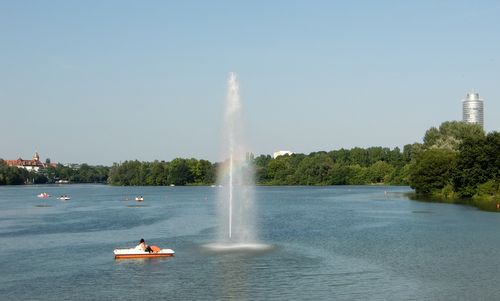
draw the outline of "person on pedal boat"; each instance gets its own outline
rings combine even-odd
[[[140,241],[140,243],[134,248],[136,249],[145,251],[149,253],[152,253],[153,251],[150,246],[149,246],[145,244],[145,241],[142,237]]]

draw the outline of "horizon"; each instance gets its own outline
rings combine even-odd
[[[497,38],[500,34],[500,3],[489,1],[474,3],[459,1],[404,3],[383,2],[333,3],[326,1],[289,3],[284,1],[241,3],[225,1],[175,3],[148,1],[143,3],[54,1],[49,3],[28,1],[0,3],[0,24],[4,29],[0,34],[4,47],[0,48],[0,100],[3,113],[0,124],[6,133],[0,141],[0,156],[5,160],[21,158],[29,159],[35,151],[54,162],[79,163],[108,166],[128,160],[151,161],[170,161],[175,158],[193,158],[221,162],[224,105],[229,72],[236,72],[239,78],[248,151],[259,155],[285,149],[301,153],[382,146],[392,149],[422,141],[425,131],[444,122],[462,119],[462,101],[470,91],[476,91],[484,102],[484,129],[486,133],[500,130],[500,119],[494,117],[500,112],[500,42]]]

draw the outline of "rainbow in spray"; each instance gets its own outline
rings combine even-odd
[[[223,241],[229,241],[235,243],[250,242],[255,240],[254,233],[254,175],[251,162],[248,161],[242,123],[242,108],[239,85],[236,74],[230,73],[228,81],[228,87],[225,108],[224,137],[224,146],[223,155],[226,159],[219,170],[218,180],[222,187],[219,192],[218,198],[219,204],[219,239]]]
[[[224,162],[220,166],[218,174],[219,189],[218,194],[218,242],[206,245],[207,248],[214,250],[232,251],[241,250],[260,250],[268,248],[269,246],[258,243],[256,238],[255,219],[255,206],[254,195],[255,185],[253,164],[250,160],[245,143],[242,121],[242,107],[239,84],[235,73],[229,73],[228,86],[225,108],[223,151]]]

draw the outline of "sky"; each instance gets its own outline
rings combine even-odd
[[[0,159],[30,158],[35,151],[54,162],[110,165],[127,160],[171,160],[177,157],[221,161],[223,150],[222,142],[224,107],[229,72],[237,72],[240,84],[246,144],[255,155],[270,154],[279,149],[301,153],[357,147],[383,146],[393,148],[416,142],[421,142],[426,130],[443,122],[462,119],[462,101],[470,90],[477,91],[485,102],[485,128],[487,132],[500,131],[500,1],[188,1],[0,1]]]

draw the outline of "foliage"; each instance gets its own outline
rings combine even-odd
[[[424,139],[424,148],[443,148],[453,150],[457,150],[462,140],[477,137],[484,136],[484,132],[481,126],[477,124],[460,121],[446,121],[441,124],[439,128],[431,127],[425,134]]]
[[[29,172],[23,169],[20,169],[16,167],[11,167],[6,165],[4,161],[0,159],[0,185],[15,185],[24,184],[29,177]]]
[[[432,148],[418,153],[415,161],[411,168],[410,175],[410,186],[415,189],[417,193],[428,193],[435,192],[446,186],[450,182],[452,171],[454,170],[457,153],[448,149],[438,149]]]
[[[38,184],[53,183],[58,180],[66,180],[73,183],[106,183],[109,171],[109,167],[97,166],[90,166],[85,164],[75,167],[71,167],[60,165],[43,168],[36,172],[32,171],[28,171],[22,168],[12,167],[7,166],[3,160],[0,160],[0,185]]]
[[[485,138],[484,136],[465,138],[459,148],[459,154],[457,160],[457,167],[454,173],[453,178],[454,187],[459,194],[464,197],[470,197],[478,192],[478,186],[491,180],[500,180],[500,133],[496,132],[491,132]]]
[[[315,153],[317,154],[312,154],[306,157],[298,164],[297,169],[294,176],[295,182],[300,185],[325,185],[329,184],[329,177],[334,164],[332,159],[325,153]]]
[[[254,163],[256,183],[264,185],[354,185],[377,184],[409,185],[415,189],[418,194],[427,194],[444,199],[466,198],[488,202],[498,198],[500,187],[500,132],[491,132],[486,135],[479,125],[455,121],[448,121],[441,124],[439,128],[433,127],[426,131],[422,144],[416,143],[404,145],[402,152],[399,148],[378,147],[343,149],[310,153],[279,156],[274,159],[268,155],[255,156],[247,154],[247,161]],[[6,185],[29,183],[52,183],[57,180],[67,180],[74,183],[108,183],[114,185],[203,185],[216,183],[216,170],[221,163],[212,163],[206,160],[176,158],[169,162],[162,161],[142,162],[135,160],[116,163],[111,167],[82,165],[48,167],[37,173],[14,167],[9,167],[0,158],[0,185]]]
[[[471,202],[481,208],[492,208],[493,204],[487,203],[498,197],[498,183],[500,183],[500,132],[491,132],[486,135],[479,125],[455,121],[453,122],[445,122],[438,128],[431,128],[425,133],[423,146],[413,155],[415,159],[410,165],[410,184],[418,194],[429,194],[444,199],[458,199],[465,198],[473,201]]]
[[[376,184],[391,184],[408,185],[407,167],[412,155],[412,145],[405,146],[406,155],[397,147],[393,149],[378,147],[345,149],[335,150],[328,152],[316,152],[308,155],[296,154],[279,156],[275,159],[263,155],[256,157],[254,161],[257,183],[268,185],[353,185]]]
[[[109,174],[108,183],[115,185],[133,186],[144,185],[187,185],[192,184],[203,185],[215,183],[215,171],[216,165],[205,160],[187,159],[177,158],[169,162],[162,161],[146,162],[140,162],[136,160],[132,161],[126,161],[120,164],[115,163],[111,168]]]

